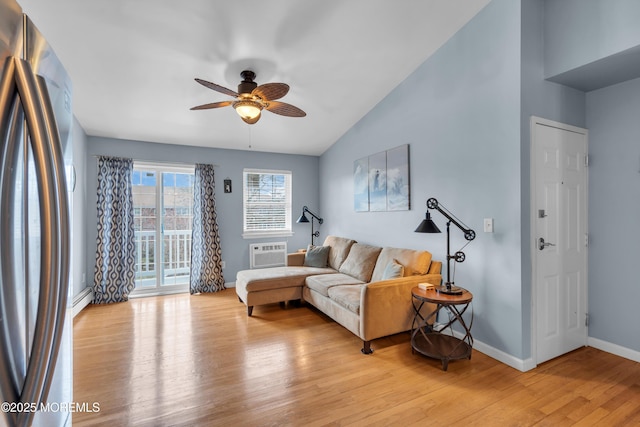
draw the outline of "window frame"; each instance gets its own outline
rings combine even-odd
[[[246,239],[270,237],[289,237],[293,235],[292,222],[292,172],[287,170],[258,169],[254,168],[245,168],[243,171],[243,194],[242,198],[243,202],[243,230],[242,237]],[[248,200],[248,183],[247,178],[249,174],[272,175],[282,175],[284,178],[285,201],[283,203],[284,215],[285,223],[283,228],[266,230],[262,229],[248,228],[248,208],[255,204]]]

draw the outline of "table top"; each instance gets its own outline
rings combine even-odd
[[[452,295],[441,293],[434,289],[424,290],[418,287],[414,287],[412,290],[412,294],[414,297],[427,302],[448,305],[463,304],[471,302],[474,296],[470,292],[466,290],[460,295]]]

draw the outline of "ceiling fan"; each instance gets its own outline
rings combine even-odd
[[[243,79],[238,86],[237,92],[216,84],[195,77],[196,81],[206,87],[216,91],[236,98],[236,101],[223,101],[205,104],[197,106],[191,108],[191,110],[200,110],[224,107],[231,105],[241,117],[243,121],[249,124],[254,124],[260,119],[262,110],[264,109],[276,114],[291,117],[302,117],[307,116],[305,112],[297,107],[283,102],[275,101],[285,96],[289,90],[289,86],[284,83],[267,83],[259,86],[254,81],[256,75],[253,71],[247,70],[243,70],[240,74]]]

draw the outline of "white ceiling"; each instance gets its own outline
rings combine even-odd
[[[24,10],[46,36],[71,76],[74,89],[74,113],[88,135],[186,145],[313,155],[320,155],[336,141],[491,0],[335,0],[313,1],[287,0],[181,0],[18,0]],[[308,113],[305,118],[290,118],[264,112],[258,124],[246,125],[231,107],[212,110],[189,111],[195,105],[231,99],[194,82],[196,76],[236,91],[242,69],[250,69],[257,73],[256,83],[283,82],[290,85],[290,91],[281,101],[295,105]]]

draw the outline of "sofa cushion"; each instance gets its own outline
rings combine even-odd
[[[330,247],[328,246],[320,246],[308,245],[307,250],[305,253],[304,262],[303,266],[313,267],[317,267],[322,268],[327,267],[327,264]]]
[[[404,266],[395,259],[388,263],[383,273],[382,280],[386,280],[403,277],[404,275]]]
[[[342,273],[347,274],[360,280],[363,282],[369,282],[377,260],[382,248],[375,246],[357,243],[353,243],[346,259],[342,264],[338,270]]]
[[[335,273],[335,270],[329,268],[299,267],[278,267],[258,269],[246,270],[239,271],[236,276],[236,287],[244,288],[246,291],[251,292],[290,287],[301,287],[304,283],[306,277],[310,275],[321,274]]]
[[[385,247],[380,253],[371,278],[371,282],[383,280],[384,272],[388,264],[395,259],[404,266],[404,276],[422,275],[428,272],[432,257],[431,253],[427,251],[408,249],[402,249],[389,247]]]
[[[362,287],[364,284],[359,285],[344,285],[332,287],[328,291],[330,299],[354,313],[359,314]]]
[[[334,269],[338,270],[347,257],[351,247],[355,242],[355,240],[334,236],[327,236],[322,246],[330,246],[331,248],[329,251],[328,262],[329,266]]]
[[[327,274],[310,276],[306,278],[305,283],[307,287],[317,292],[326,297],[329,297],[328,290],[334,286],[358,284],[362,284],[363,282],[349,275],[340,273],[336,273],[334,274]]]

